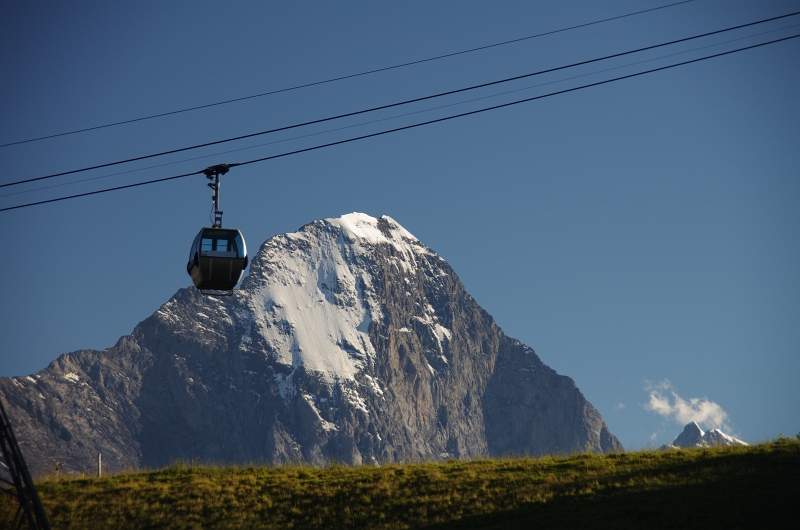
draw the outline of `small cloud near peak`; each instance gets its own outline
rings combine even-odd
[[[669,380],[665,379],[657,384],[647,383],[645,388],[649,393],[649,402],[644,405],[645,409],[660,415],[667,419],[671,419],[681,425],[685,425],[693,421],[707,429],[719,429],[728,430],[730,426],[727,425],[728,415],[718,404],[705,398],[695,398],[683,399],[674,390]]]

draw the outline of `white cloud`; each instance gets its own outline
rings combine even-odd
[[[620,402],[620,403],[615,404],[614,407],[615,410],[620,410],[625,409],[625,405],[624,404]]]
[[[655,385],[648,384],[645,389],[650,391],[649,402],[643,406],[648,411],[654,412],[668,419],[672,419],[680,425],[685,425],[695,420],[703,429],[719,428],[726,432],[730,430],[727,424],[728,414],[716,403],[705,398],[692,398],[685,400],[676,393],[667,379]]]

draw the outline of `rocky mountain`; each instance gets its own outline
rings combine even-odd
[[[297,232],[275,236],[264,243],[251,262],[249,273],[233,296],[204,296],[194,288],[180,289],[167,303],[106,351],[83,350],[65,354],[34,376],[0,379],[0,391],[30,467],[37,473],[49,473],[59,461],[63,472],[80,473],[94,470],[100,452],[105,470],[162,466],[179,459],[228,463],[337,462],[357,464],[582,451],[607,452],[623,450],[598,413],[570,379],[545,366],[531,348],[507,336],[467,292],[448,263],[390,218],[352,214],[307,224]]]
[[[682,432],[672,443],[663,445],[662,450],[685,448],[742,445],[750,445],[745,442],[724,433],[718,429],[713,429],[705,433],[697,423],[693,421],[685,426]]]

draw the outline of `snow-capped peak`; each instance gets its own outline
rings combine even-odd
[[[662,446],[661,449],[671,449],[697,447],[744,445],[750,445],[745,442],[734,437],[724,433],[718,429],[711,429],[710,431],[704,432],[696,422],[692,421],[684,427],[683,431],[672,443]]]
[[[397,266],[408,272],[414,271],[416,264],[416,256],[421,253],[425,254],[430,253],[429,249],[414,236],[390,217],[386,216],[375,218],[366,214],[354,212],[338,218],[326,219],[322,222],[339,229],[344,240],[353,245],[355,252],[362,254],[375,245],[387,244],[394,248],[398,258]]]
[[[404,240],[419,241],[413,235],[391,218],[387,216],[376,218],[363,213],[354,212],[338,218],[325,219],[326,222],[342,229],[343,233],[351,239],[372,244],[384,243],[397,244]]]
[[[376,352],[369,336],[370,323],[384,319],[380,304],[375,300],[373,266],[378,261],[386,261],[408,276],[417,274],[421,256],[437,256],[409,232],[388,216],[377,218],[361,213],[351,213],[338,218],[315,221],[295,232],[273,237],[263,245],[253,260],[248,278],[243,282],[240,294],[249,314],[239,316],[243,325],[252,331],[240,347],[271,352],[271,357],[280,364],[316,373],[328,381],[353,380],[370,362]],[[390,247],[390,252],[378,251],[386,245]],[[450,331],[439,331],[446,337]]]

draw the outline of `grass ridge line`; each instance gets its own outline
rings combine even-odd
[[[543,528],[737,528],[770,525],[775,528],[793,528],[796,501],[800,496],[800,439],[781,438],[759,445],[668,451],[642,451],[604,455],[582,454],[560,457],[486,459],[361,467],[292,465],[274,467],[251,465],[222,467],[181,461],[162,469],[124,472],[108,477],[40,481],[37,487],[53,528],[256,528],[504,528],[516,526]],[[17,507],[12,496],[0,496],[0,521],[11,520]]]

